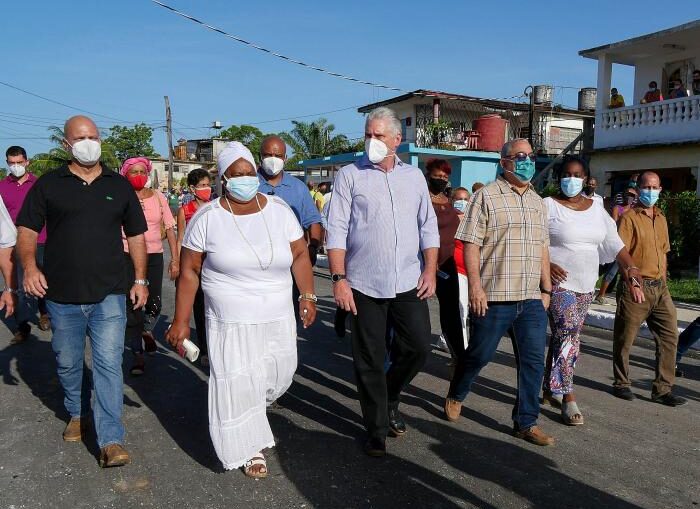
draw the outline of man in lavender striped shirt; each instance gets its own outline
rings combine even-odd
[[[327,246],[336,305],[353,314],[352,329],[353,357],[360,401],[365,425],[369,435],[364,451],[371,456],[385,456],[385,439],[390,430],[396,437],[407,431],[398,409],[400,393],[421,369],[426,359],[431,332],[427,300],[435,292],[439,237],[436,217],[430,199],[425,178],[419,169],[404,163],[396,156],[395,150],[401,142],[401,124],[393,110],[382,107],[369,112],[365,128],[365,155],[358,161],[342,168],[336,177],[328,215]],[[385,374],[384,363],[386,355],[385,335],[389,316],[396,333],[392,347],[392,364]]]

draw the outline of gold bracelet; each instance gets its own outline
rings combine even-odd
[[[303,300],[310,302],[317,303],[318,299],[316,295],[314,294],[308,293],[304,293],[299,296],[298,301],[300,302]]]

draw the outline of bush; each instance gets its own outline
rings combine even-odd
[[[669,255],[669,270],[676,271],[696,267],[700,253],[700,201],[694,191],[685,191],[680,193],[663,192],[659,201],[658,205],[666,216],[669,224],[669,233],[671,248]]]

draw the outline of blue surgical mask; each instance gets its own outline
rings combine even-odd
[[[578,195],[582,191],[583,187],[583,179],[575,177],[565,177],[560,180],[560,186],[563,194],[570,198]]]
[[[522,182],[528,183],[533,177],[535,173],[535,162],[528,158],[524,161],[514,161],[515,170],[511,172]],[[508,171],[499,164],[497,172],[501,174]]]
[[[646,207],[651,207],[655,205],[659,198],[660,194],[660,190],[652,189],[641,189],[639,193],[639,201]]]
[[[257,194],[259,186],[259,180],[257,176],[239,176],[241,177],[227,178],[226,181],[226,189],[235,200],[243,202],[247,202],[253,199]]]
[[[459,200],[455,200],[453,204],[453,206],[458,212],[463,213],[465,212],[468,202],[467,200],[461,199]]]

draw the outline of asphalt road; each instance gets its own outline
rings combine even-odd
[[[471,507],[496,508],[551,507],[612,508],[681,508],[698,506],[698,466],[700,462],[700,360],[690,357],[684,367],[688,377],[678,380],[676,393],[690,399],[686,406],[673,409],[649,401],[655,347],[650,341],[640,340],[631,353],[633,388],[640,398],[627,403],[611,397],[611,333],[587,328],[576,377],[577,395],[587,423],[578,429],[561,425],[557,411],[544,406],[539,424],[558,439],[555,447],[539,448],[510,436],[515,377],[514,360],[508,339],[503,341],[493,362],[484,369],[465,405],[461,421],[453,425],[442,419],[442,406],[447,387],[447,355],[436,351],[406,393],[402,406],[409,428],[408,436],[388,441],[390,456],[382,460],[365,457],[361,449],[364,437],[357,400],[348,338],[337,339],[332,328],[333,309],[327,277],[316,277],[320,300],[318,321],[309,331],[301,331],[298,344],[300,362],[293,386],[268,413],[278,446],[267,453],[270,477],[256,482],[237,471],[223,472],[208,437],[206,374],[197,366],[184,361],[162,343],[156,356],[148,358],[145,377],[125,377],[124,418],[132,464],[123,468],[102,470],[97,465],[94,435],[82,443],[65,443],[60,439],[66,418],[48,334],[33,329],[34,336],[25,345],[9,346],[11,334],[4,326],[0,332],[0,508],[187,508],[308,507],[332,508]],[[162,334],[173,308],[173,286],[165,283],[163,316],[157,329]],[[431,304],[434,333],[439,331],[435,302]],[[131,354],[125,353],[126,373]]]

